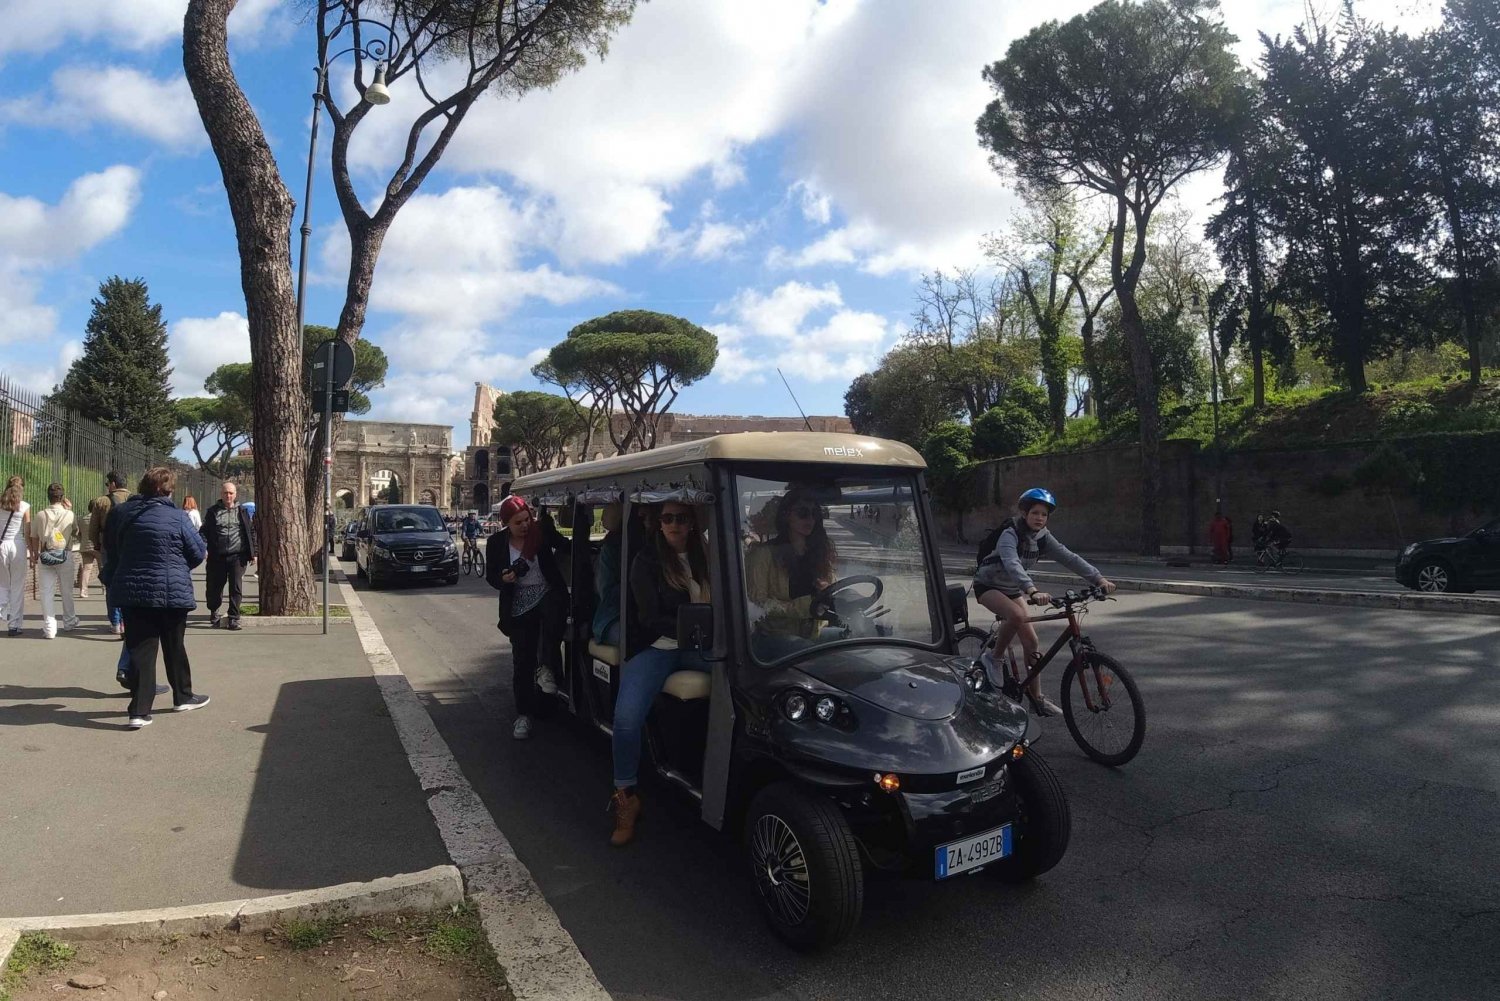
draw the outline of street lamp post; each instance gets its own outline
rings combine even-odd
[[[373,105],[385,105],[391,100],[386,83],[387,59],[395,45],[395,34],[389,25],[361,18],[348,18],[339,25],[329,37],[335,37],[346,28],[357,23],[376,26],[386,35],[345,49],[330,56],[326,56],[326,41],[320,49],[316,88],[313,97],[313,106],[300,236],[296,302],[299,337],[305,338],[305,294],[308,246],[312,231],[310,216],[321,105],[326,98],[329,65],[342,56],[353,52],[361,59],[371,59],[377,62],[375,80],[363,91],[362,100]],[[325,508],[322,523],[326,535],[328,518],[332,512],[332,488],[331,483],[332,451],[331,423],[334,366],[325,365],[325,404],[321,416],[322,423]],[[327,635],[328,627],[330,562],[326,538],[319,544],[322,556],[323,634]]]

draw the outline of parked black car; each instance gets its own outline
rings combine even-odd
[[[356,560],[357,542],[357,535],[360,525],[360,519],[356,518],[348,522],[339,532],[340,559],[344,561]]]
[[[1398,554],[1395,571],[1396,580],[1409,588],[1430,593],[1500,588],[1500,519],[1496,519],[1464,536],[1434,539],[1410,544]]]
[[[357,576],[366,577],[377,590],[395,579],[420,580],[435,578],[449,584],[456,584],[459,572],[459,557],[438,510],[427,505],[377,505],[369,508],[360,522],[356,535],[355,559]]]

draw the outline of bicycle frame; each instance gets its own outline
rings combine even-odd
[[[1019,681],[1007,672],[1004,694],[1018,701],[1021,695],[1051,662],[1065,645],[1071,648],[1072,662],[1079,665],[1081,653],[1094,649],[1091,640],[1081,631],[1080,614],[1070,603],[1063,611],[1030,618],[1031,624],[1067,620],[1068,628],[1061,632],[1050,648],[1026,673]],[[1098,704],[1084,681],[1084,672],[1080,669],[1078,673],[1080,689],[1087,707],[1093,712],[1100,707],[1107,709],[1111,707],[1108,691],[1096,667],[1093,672],[1095,687],[1098,694]],[[991,632],[997,637],[1002,623],[997,618]]]

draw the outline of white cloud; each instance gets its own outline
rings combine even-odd
[[[82,343],[77,340],[67,340],[59,346],[54,362],[45,365],[7,364],[5,374],[19,386],[39,394],[50,393],[62,380],[73,363],[82,353]],[[0,289],[0,306],[3,306],[3,289]]]
[[[31,197],[16,197],[0,192],[0,313],[7,321],[0,329],[0,344],[22,339],[40,343],[51,337],[56,327],[56,310],[35,301],[41,290],[41,277],[47,270],[67,263],[94,246],[116,235],[124,227],[140,198],[140,174],[134,167],[116,166],[77,178],[54,206]]]
[[[130,67],[116,66],[74,65],[58,69],[52,76],[52,96],[31,95],[0,104],[0,120],[79,131],[97,124],[113,125],[175,149],[188,150],[206,145],[206,138],[185,76],[160,80]]]
[[[169,325],[169,355],[173,368],[171,379],[174,397],[207,396],[203,382],[220,365],[251,360],[247,318],[236,312],[224,311],[213,317],[179,319]]]
[[[899,327],[878,314],[847,308],[836,282],[817,286],[790,281],[767,293],[745,288],[714,312],[731,317],[731,321],[710,328],[720,337],[720,355],[714,374],[725,383],[762,377],[773,367],[780,367],[787,376],[813,382],[852,377],[873,368],[883,348],[899,334]],[[809,324],[816,317],[823,321]]]
[[[45,53],[69,41],[99,41],[117,49],[147,50],[172,41],[181,35],[186,0],[0,0],[0,22],[6,29],[0,36],[0,56],[7,52]],[[230,36],[235,41],[252,38],[263,30],[280,0],[241,0],[230,20]]]
[[[708,222],[703,224],[698,233],[692,252],[693,257],[703,260],[715,259],[723,256],[734,248],[746,242],[750,232],[749,228],[721,222]]]

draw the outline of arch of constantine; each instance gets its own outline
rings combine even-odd
[[[451,462],[453,458],[452,427],[447,425],[352,420],[343,422],[335,442],[332,477],[335,510],[356,508],[393,499],[403,503],[424,503],[446,508],[448,504]]]

